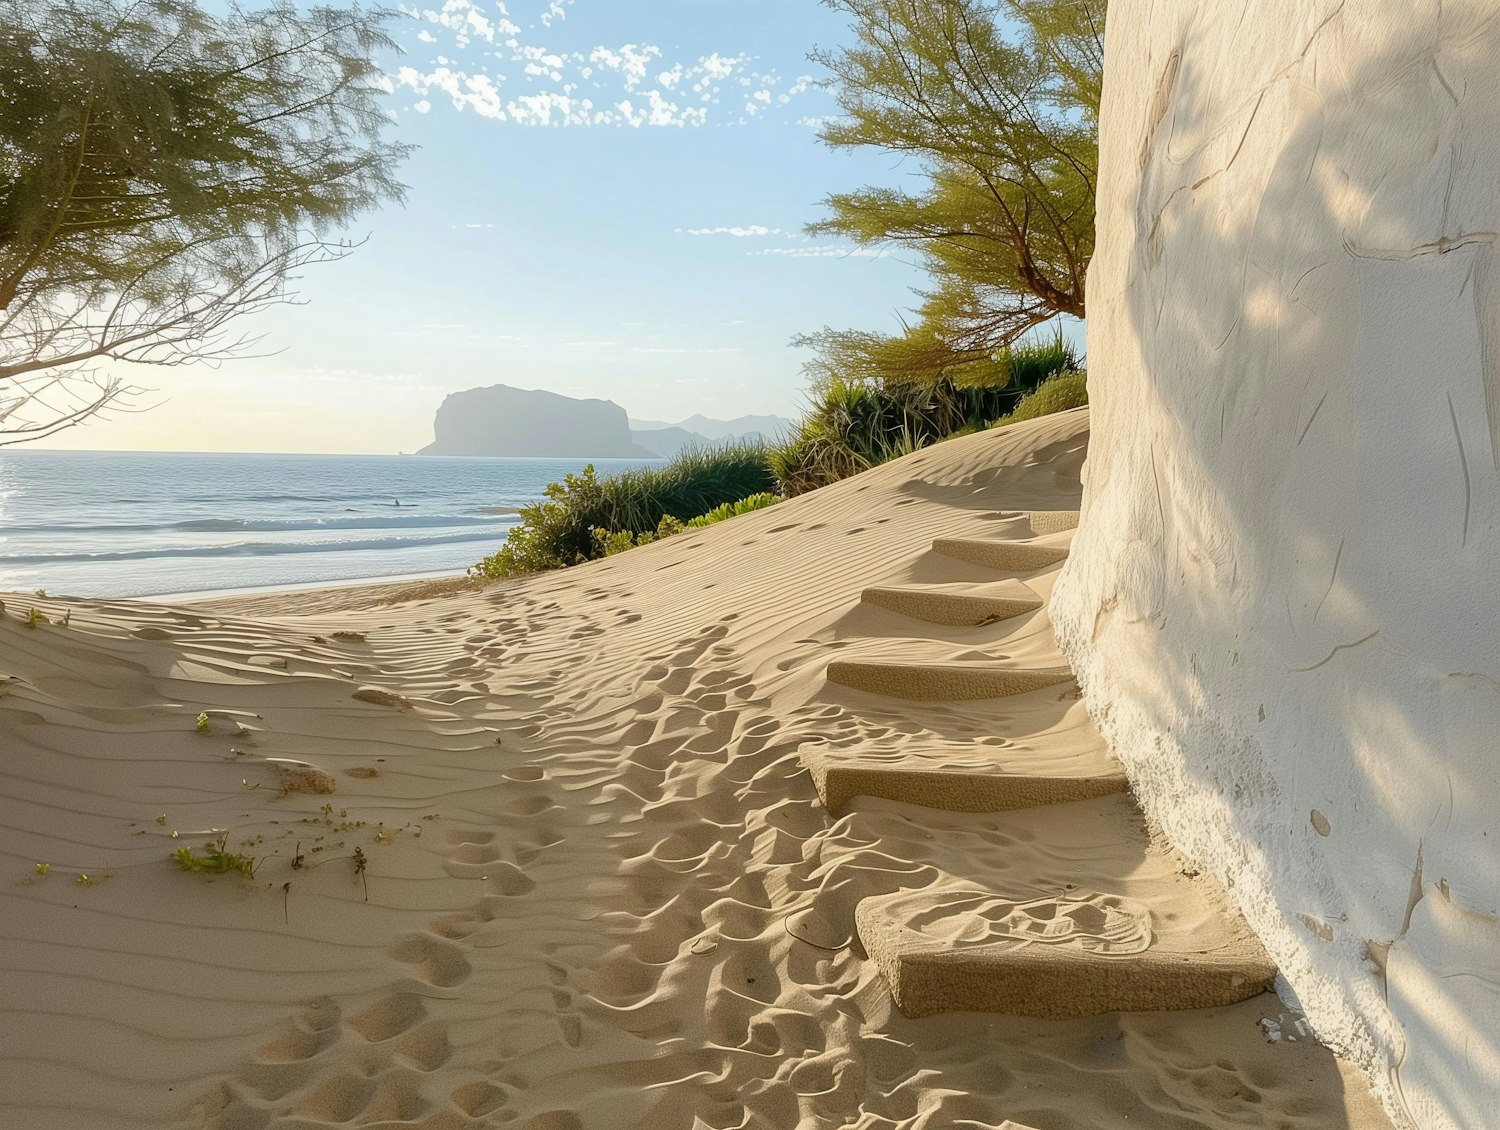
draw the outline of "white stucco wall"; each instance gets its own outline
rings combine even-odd
[[[1088,281],[1088,336],[1092,425],[1082,523],[1051,612],[1100,724],[1151,815],[1188,855],[1227,884],[1295,988],[1321,1037],[1366,1066],[1389,1108],[1423,1128],[1500,1128],[1500,586],[1500,0],[1113,0],[1109,9],[1096,253]]]

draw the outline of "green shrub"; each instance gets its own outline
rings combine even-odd
[[[995,427],[1031,419],[1088,405],[1085,371],[1059,373],[1051,377],[1022,399],[1015,410],[995,422]]]
[[[217,839],[204,845],[201,855],[196,855],[191,848],[183,847],[176,850],[170,858],[179,869],[196,873],[221,874],[237,872],[248,878],[253,878],[258,865],[258,859],[247,854],[231,852],[227,849],[227,833],[220,835]]]
[[[504,545],[469,570],[484,577],[507,577],[570,566],[652,541],[663,535],[664,521],[678,522],[677,515],[699,516],[721,505],[774,489],[776,483],[763,446],[751,443],[732,443],[717,447],[686,450],[662,466],[636,468],[600,480],[593,466],[546,487],[542,501],[520,509],[521,523],[509,531]]]
[[[704,514],[683,523],[671,515],[664,516],[655,531],[635,535],[628,531],[610,531],[596,529],[593,534],[602,556],[607,557],[672,536],[686,529],[704,528],[730,518],[761,509],[782,501],[780,497],[768,492],[762,492],[733,503],[725,503]]]
[[[776,483],[767,463],[765,447],[758,443],[734,442],[715,447],[685,449],[665,465],[630,469],[601,482],[606,504],[604,512],[593,525],[610,530],[629,530],[637,533],[654,531],[664,516],[689,517],[700,515],[723,503],[735,501],[756,493],[774,490]]]
[[[654,532],[650,531],[636,535],[628,531],[608,531],[595,528],[593,535],[597,546],[600,551],[599,556],[607,557],[675,535],[686,528],[684,523],[669,514],[662,518]]]
[[[747,497],[734,503],[725,503],[706,513],[692,519],[685,523],[686,528],[703,528],[733,517],[763,509],[783,500],[777,495],[769,492],[762,492]]]
[[[815,389],[813,405],[794,434],[767,454],[783,495],[790,498],[951,437],[990,427],[998,419],[1006,419],[1043,385],[1078,366],[1080,358],[1059,332],[1052,338],[1019,343],[1001,355],[955,366],[932,382],[893,378],[856,381],[832,377]],[[1039,403],[1032,411],[1046,411]]]
[[[484,559],[470,570],[486,577],[507,577],[569,566],[600,555],[593,534],[594,520],[605,508],[602,485],[591,463],[581,474],[568,474],[562,483],[547,484],[542,501],[520,508],[521,523],[508,531],[506,541],[496,553]]]

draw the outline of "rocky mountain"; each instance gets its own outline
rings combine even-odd
[[[625,410],[611,401],[595,399],[577,399],[539,390],[525,390],[501,384],[449,394],[438,409],[434,423],[435,441],[416,453],[420,455],[584,458],[650,458],[657,453],[634,443]]]
[[[793,421],[774,415],[747,415],[728,420],[713,419],[698,414],[681,421],[671,422],[631,419],[630,426],[634,432],[657,431],[679,429],[703,439],[715,442],[733,438],[757,437],[772,440],[784,437],[793,427]]]

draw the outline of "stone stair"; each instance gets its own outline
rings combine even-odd
[[[862,595],[862,602],[935,624],[947,626],[983,626],[1041,609],[1044,602],[1034,591],[1019,581],[1007,581],[985,586],[951,584],[887,586],[866,588]]]
[[[1046,866],[965,865],[919,888],[864,898],[854,910],[858,938],[885,978],[897,1004],[910,1017],[958,1009],[1039,1017],[1077,1017],[1117,1011],[1180,1009],[1232,1004],[1266,990],[1277,973],[1259,943],[1215,886],[1182,873],[1172,855],[1149,837],[1118,763],[1110,758],[1079,697],[1067,665],[1037,662],[1035,613],[1044,606],[1036,591],[1015,578],[977,584],[911,584],[865,588],[861,601],[929,623],[961,629],[992,629],[983,646],[992,658],[922,658],[933,643],[910,640],[911,659],[871,656],[834,659],[826,671],[830,683],[887,699],[994,703],[994,732],[976,741],[902,739],[882,744],[807,743],[798,752],[829,812],[841,814],[858,795],[953,812],[995,812],[1015,823],[1020,842],[1057,841],[1058,851]],[[944,538],[933,542],[935,552],[1003,573],[1054,572],[1066,556],[1076,511],[1029,512],[1033,539]],[[1005,655],[1008,620],[1025,615],[1031,661]],[[880,640],[886,653],[902,641]]]

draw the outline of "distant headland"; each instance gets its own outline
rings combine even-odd
[[[698,415],[677,423],[630,420],[625,410],[610,400],[572,398],[541,390],[527,390],[500,384],[448,394],[438,409],[434,422],[435,441],[418,451],[418,455],[568,458],[669,458],[689,446],[707,446],[733,439],[775,438],[790,428],[791,421],[775,416],[747,416],[732,420],[717,420]]]

